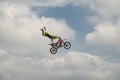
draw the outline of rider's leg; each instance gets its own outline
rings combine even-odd
[[[53,43],[54,43],[52,38],[51,41]]]
[[[62,41],[61,37],[58,37],[59,40],[58,43],[59,46],[62,47]]]
[[[62,47],[62,41],[61,40],[63,39],[59,39],[56,44],[57,44],[57,45],[59,48]]]

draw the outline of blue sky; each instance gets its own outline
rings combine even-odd
[[[84,35],[85,36],[87,33],[92,31],[94,29],[90,27],[92,27],[92,24],[91,24],[87,21],[86,17],[91,16],[95,13],[92,12],[88,9],[86,9],[79,7],[69,5],[67,6],[62,7],[48,8],[42,8],[44,9],[42,13],[40,13],[40,17],[42,14],[42,16],[49,17],[55,17],[53,18],[61,19],[61,18],[65,20],[70,27],[76,31],[78,37],[79,39],[82,35],[82,39]],[[38,8],[34,7],[36,8],[32,9],[38,12],[38,16],[39,15],[39,11],[40,7],[36,7]]]
[[[83,46],[85,41],[85,35],[88,33],[93,31],[94,30],[93,27],[94,24],[91,24],[87,19],[87,17],[94,15],[95,13],[86,8],[76,7],[78,6],[67,5],[69,6],[58,7],[52,8],[50,8],[46,7],[48,8],[35,7],[31,8],[35,11],[36,11],[39,17],[43,16],[48,17],[53,17],[57,19],[64,19],[70,28],[71,27],[74,31],[75,29],[76,37],[76,38],[73,43],[73,46],[76,46],[72,48],[75,48],[73,49],[80,51],[80,50],[84,51],[85,48],[82,48],[86,46]],[[42,13],[38,10],[41,10],[42,8]],[[81,49],[76,49],[77,47]]]
[[[109,58],[111,59],[112,58],[116,60],[116,57],[118,62],[120,60],[118,58],[119,54],[116,54],[119,52],[116,52],[116,47],[111,47],[112,50],[110,50],[110,46],[108,49],[108,46],[104,46],[106,47],[105,50],[101,48],[103,47],[97,46],[99,47],[93,46],[88,46],[84,44],[85,42],[85,36],[88,35],[86,34],[91,32],[94,31],[94,26],[97,25],[89,22],[87,18],[89,18],[91,16],[95,16],[98,14],[93,11],[87,8],[85,8],[77,6],[68,5],[66,6],[60,7],[50,8],[46,7],[48,8],[43,8],[43,12],[39,14],[39,9],[41,9],[41,7],[33,7],[33,11],[34,10],[37,12],[38,16],[53,17],[57,19],[61,19],[61,18],[65,20],[69,27],[71,27],[74,31],[75,29],[76,35],[76,39],[73,44],[75,46],[76,46],[74,49],[77,47],[79,47],[75,50],[81,51],[79,50],[83,51],[85,50],[86,52],[90,52],[92,54],[102,56],[104,57],[105,55],[106,59]]]
[[[120,0],[105,0],[107,1],[101,0],[24,0],[1,0],[0,3],[0,67],[0,80],[58,80],[114,80],[119,80],[120,68],[119,70],[120,64],[120,21],[119,16],[120,18],[120,11],[119,6]],[[40,29],[44,27],[42,26],[46,26],[48,33],[59,35],[63,38],[67,38],[72,44],[71,50],[66,50],[63,48],[59,49],[57,54],[51,55],[49,51],[50,47],[48,45],[50,42],[49,38],[42,36]]]

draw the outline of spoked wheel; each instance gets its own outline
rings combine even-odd
[[[70,49],[71,45],[71,43],[69,42],[65,42],[64,45],[65,50],[66,49]]]
[[[51,47],[50,50],[51,54],[56,54],[57,52],[57,48],[53,47]]]

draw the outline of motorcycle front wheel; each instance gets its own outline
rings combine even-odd
[[[71,45],[71,43],[69,42],[65,42],[64,45],[65,50],[66,49],[70,49]]]

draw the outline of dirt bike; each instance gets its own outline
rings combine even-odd
[[[56,43],[52,43],[48,44],[53,47],[50,48],[50,53],[52,54],[56,54],[58,49],[62,47],[64,47],[66,49],[70,49],[71,45],[71,43],[67,41],[65,40],[67,39],[59,39]]]

